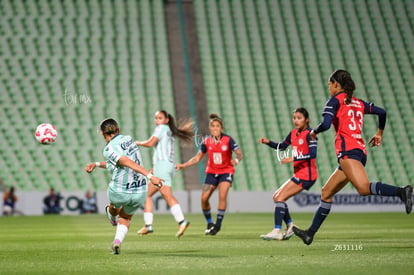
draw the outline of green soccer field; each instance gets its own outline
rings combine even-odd
[[[109,274],[113,273],[134,274],[286,274],[407,274],[414,272],[414,215],[407,215],[403,213],[331,213],[311,246],[305,246],[300,239],[294,236],[288,241],[266,241],[259,239],[259,235],[271,231],[273,224],[273,214],[227,214],[221,232],[215,236],[204,236],[205,221],[202,215],[186,215],[192,224],[180,240],[175,237],[177,227],[171,215],[155,215],[154,224],[155,232],[151,235],[140,237],[135,232],[143,225],[142,214],[134,216],[130,230],[123,243],[120,255],[112,255],[109,250],[115,231],[103,215],[77,216],[40,216],[0,217],[0,240],[2,245],[0,255],[0,274]],[[307,227],[311,221],[313,214],[301,214],[293,213],[294,222],[300,227]]]

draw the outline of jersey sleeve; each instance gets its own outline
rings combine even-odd
[[[207,148],[205,140],[204,140],[200,146],[199,152],[200,151],[203,153],[207,153]]]
[[[236,150],[240,148],[239,147],[238,145],[232,137],[230,137],[229,141],[229,145],[233,152],[234,151]]]
[[[308,134],[307,137],[307,139],[309,147],[309,154],[311,159],[316,158],[317,154],[317,142],[316,138],[314,141],[310,136],[310,134]]]
[[[158,125],[154,130],[153,134],[151,135],[153,136],[159,139],[160,139],[161,136],[166,129],[165,125]]]
[[[276,149],[285,150],[291,143],[291,131],[285,138],[282,142],[278,143],[277,143],[273,141],[269,141],[269,144],[266,144],[270,147]]]
[[[115,170],[115,166],[113,165],[111,161],[107,160],[106,161],[106,166],[107,170],[110,170],[108,171],[113,172]]]
[[[322,111],[323,120],[313,131],[317,134],[324,131],[328,130],[330,128],[333,118],[335,117],[340,106],[339,100],[335,97],[331,97],[326,103],[323,112]]]
[[[363,100],[361,100],[364,106],[364,114],[373,114],[378,115],[379,119],[379,123],[378,128],[382,130],[385,128],[386,120],[386,111],[382,108],[376,106],[371,102],[367,102]]]
[[[104,150],[104,152],[103,154],[105,158],[106,159],[110,162],[111,162],[113,166],[115,166],[123,154],[121,148],[118,146],[112,146],[108,145]]]
[[[338,110],[340,106],[339,100],[335,97],[333,95],[326,103],[324,109],[322,113],[323,116],[328,115],[332,116],[332,117],[336,116]]]

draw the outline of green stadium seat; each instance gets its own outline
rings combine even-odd
[[[16,183],[19,189],[45,191],[51,186],[62,191],[71,191],[93,189],[97,191],[104,190],[109,179],[105,171],[88,175],[83,171],[87,162],[102,160],[102,151],[105,143],[96,130],[99,122],[105,117],[114,116],[128,133],[137,138],[148,138],[153,130],[153,110],[146,106],[174,111],[170,68],[168,62],[168,51],[162,1],[120,1],[112,2],[70,1],[5,1],[0,4],[1,15],[0,30],[3,38],[0,42],[0,52],[3,57],[0,62],[0,87],[6,92],[0,99],[7,122],[1,125],[1,130],[12,132],[4,138],[5,143],[25,148],[27,152],[14,151],[15,158],[5,158],[3,180]],[[35,126],[44,122],[54,123],[60,134],[55,144],[48,146],[40,146],[34,139]],[[15,165],[16,161],[23,161],[32,167],[20,177]],[[151,164],[152,150],[144,150],[144,163]],[[184,188],[182,175],[176,179],[179,191]],[[81,96],[88,94],[90,103],[81,102]],[[65,101],[65,90],[72,97]],[[26,160],[28,151],[30,160]],[[141,62],[143,56],[146,62]]]
[[[251,137],[244,132],[249,129],[253,132],[263,131],[274,136],[280,136],[291,129],[291,113],[294,107],[304,106],[311,112],[312,126],[321,120],[320,114],[324,103],[329,96],[326,84],[328,75],[335,68],[344,67],[351,71],[358,82],[358,96],[374,102],[391,110],[385,138],[392,140],[398,139],[394,134],[399,133],[408,144],[396,141],[396,145],[387,143],[388,150],[380,158],[385,158],[382,162],[374,161],[369,173],[373,175],[377,174],[387,180],[391,179],[399,173],[409,174],[405,158],[395,159],[399,156],[395,152],[402,155],[413,142],[405,129],[412,124],[412,97],[406,84],[412,82],[412,69],[403,48],[413,43],[412,30],[408,20],[401,16],[406,14],[412,17],[410,1],[397,1],[392,3],[394,9],[384,8],[385,2],[377,3],[372,10],[363,2],[306,1],[303,8],[294,2],[236,1],[222,1],[218,2],[195,2],[195,9],[209,109],[226,114],[230,113],[220,105],[218,100],[224,101],[226,107],[235,90],[239,95],[233,105],[238,107],[234,112],[247,126],[236,124],[236,133]],[[320,181],[320,188],[337,165],[333,151],[333,132],[320,140],[318,158]],[[257,165],[261,167],[274,167],[261,159],[254,149],[257,145],[251,142],[245,143],[250,138],[240,137],[240,144],[253,160],[249,165]],[[368,121],[366,127],[366,135],[372,135],[376,130],[376,122]],[[339,9],[345,11],[338,18],[319,11],[333,11]],[[262,187],[254,184],[245,187],[258,190]],[[384,173],[384,167],[390,167],[395,172]],[[369,49],[386,53],[380,57]],[[403,32],[387,32],[397,28],[405,29]],[[392,60],[396,56],[404,56],[401,61]],[[400,110],[408,110],[408,115],[400,115]],[[399,37],[400,33],[408,33],[403,37]],[[239,110],[243,110],[247,115],[240,114]],[[398,17],[391,14],[397,10]],[[390,37],[394,38],[392,43],[388,43]],[[382,14],[378,13],[379,9],[386,12]],[[269,169],[258,168],[257,171]],[[395,101],[387,100],[396,97]],[[366,16],[369,12],[373,17]],[[345,189],[353,190],[352,186]]]

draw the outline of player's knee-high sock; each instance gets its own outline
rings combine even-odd
[[[145,225],[152,225],[153,221],[153,213],[151,212],[144,212],[144,221]]]
[[[211,209],[204,210],[203,208],[203,213],[208,224],[211,224],[212,223],[211,210]]]
[[[285,214],[283,218],[283,219],[285,222],[287,226],[289,224],[293,222],[292,221],[289,211],[288,206],[285,202],[284,204],[285,208]]]
[[[275,202],[274,220],[274,228],[277,229],[281,229],[282,225],[282,222],[285,215],[285,203],[283,202]]]
[[[184,216],[181,208],[179,204],[174,204],[170,209],[171,212],[175,219],[177,223],[184,221]]]
[[[216,222],[215,227],[220,228],[222,223],[223,218],[224,220],[225,208],[224,210],[222,209],[218,209],[217,212],[217,218]]]
[[[117,227],[115,236],[114,240],[118,240],[122,243],[123,240],[128,232],[128,227],[126,225],[122,224],[118,224]]]
[[[400,188],[395,186],[390,185],[379,182],[373,182],[371,183],[370,184],[370,188],[371,194],[375,195],[388,196],[398,196]]]
[[[321,200],[320,203],[320,204],[315,214],[311,225],[309,229],[309,233],[313,235],[317,232],[320,227],[329,213],[331,208],[331,203],[326,202]]]

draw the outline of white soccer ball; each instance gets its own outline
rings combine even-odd
[[[35,137],[38,142],[42,144],[49,144],[54,143],[56,139],[58,134],[56,128],[51,124],[47,123],[43,123],[43,124],[38,125],[35,132]]]

